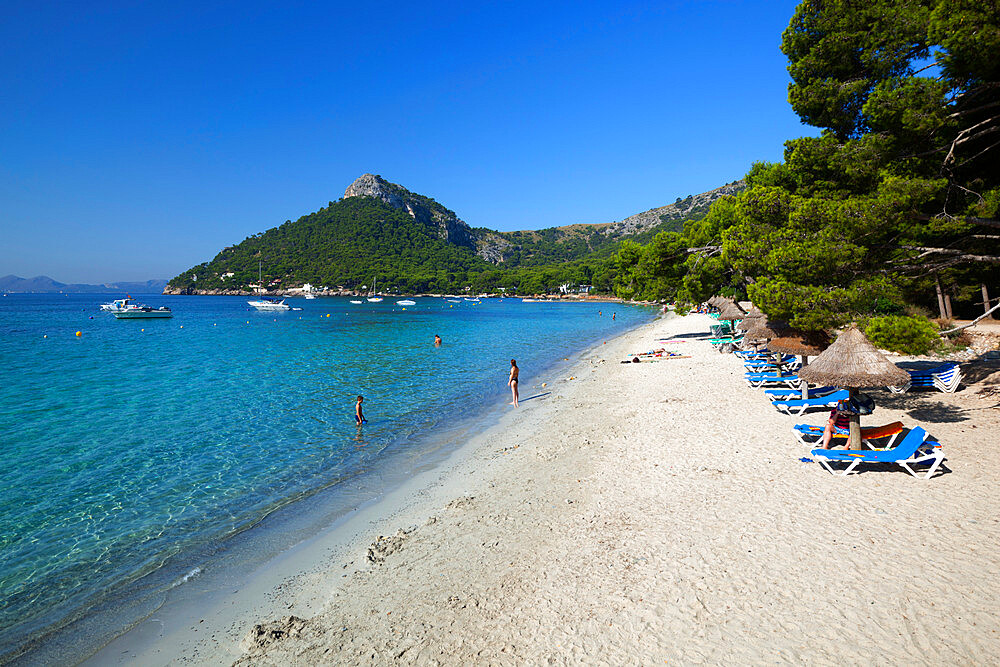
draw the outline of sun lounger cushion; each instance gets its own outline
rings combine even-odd
[[[891,447],[899,434],[903,432],[904,428],[902,422],[897,421],[892,423],[881,426],[861,428],[861,439],[871,450],[881,450]],[[800,443],[807,445],[813,445],[820,440],[825,430],[825,426],[819,426],[800,424],[793,427],[793,431]],[[830,442],[842,446],[848,435],[835,432]],[[887,442],[879,443],[875,441],[888,438]]]

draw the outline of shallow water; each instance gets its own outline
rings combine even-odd
[[[254,523],[278,506],[399,460],[397,454],[440,446],[430,435],[509,397],[506,382],[510,358],[518,357],[523,397],[533,384],[532,376],[593,343],[651,320],[651,310],[606,303],[571,304],[523,303],[513,299],[453,303],[427,297],[404,309],[389,298],[380,304],[353,305],[346,299],[289,300],[303,310],[269,314],[247,310],[246,298],[144,296],[140,301],[174,308],[172,319],[121,321],[97,310],[106,295],[54,295],[0,296],[0,443],[6,464],[0,471],[0,660],[28,639],[77,618],[139,581],[169,562],[180,562]],[[364,394],[367,425],[357,429],[353,416],[356,395]],[[432,345],[436,332],[445,340],[439,349]]]

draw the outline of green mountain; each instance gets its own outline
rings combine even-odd
[[[459,291],[468,286],[479,292],[502,287],[524,293],[536,293],[566,283],[595,285],[598,290],[610,291],[614,271],[611,257],[622,238],[642,238],[700,217],[715,198],[739,190],[742,181],[613,223],[573,225],[534,231],[499,232],[483,228],[474,229],[433,199],[416,193],[367,173],[348,186],[343,198],[320,210],[248,238],[170,280],[165,293],[243,293],[256,288],[260,271],[264,288],[274,291],[310,284],[334,289],[363,290],[377,277],[379,287],[406,293]]]

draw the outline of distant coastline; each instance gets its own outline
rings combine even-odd
[[[0,276],[0,292],[7,293],[103,293],[114,294],[131,292],[146,294],[154,294],[159,293],[166,289],[168,283],[167,279],[158,279],[143,281],[121,281],[98,284],[68,284],[57,281],[47,276],[38,276],[26,279],[15,275]]]

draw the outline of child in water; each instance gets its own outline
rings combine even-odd
[[[363,423],[367,423],[362,410],[363,396],[358,395],[356,405],[356,422],[358,426],[362,425]]]

